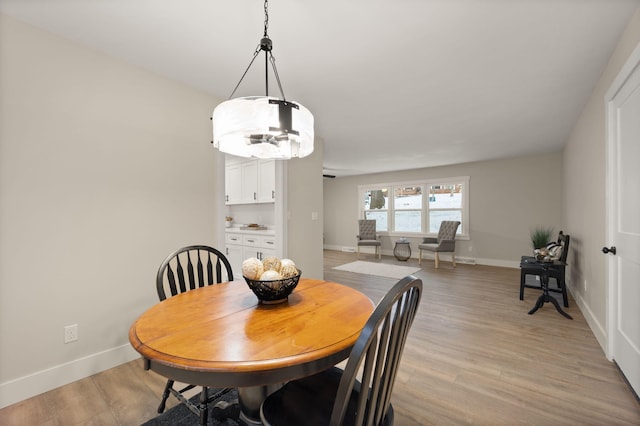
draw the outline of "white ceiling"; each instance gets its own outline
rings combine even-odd
[[[640,0],[271,0],[269,5],[269,35],[274,44],[273,52],[287,99],[300,102],[314,113],[316,135],[324,139],[324,172],[339,176],[435,166],[560,151]],[[263,33],[263,1],[253,0],[0,0],[0,11],[21,20],[184,83],[210,92],[222,100],[227,99],[248,63]],[[264,95],[264,58],[260,56],[235,96]],[[269,93],[278,93],[275,83]]]

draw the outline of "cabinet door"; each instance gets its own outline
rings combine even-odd
[[[259,160],[258,165],[258,202],[261,203],[275,202],[275,160]]]
[[[242,173],[241,164],[238,163],[225,166],[225,205],[237,204],[242,202],[241,195],[242,197]]]
[[[244,246],[243,249],[243,253],[244,259],[251,258],[256,258],[260,260],[262,260],[261,253],[262,248],[258,247]]]
[[[263,259],[270,256],[275,256],[275,250],[273,249],[265,248],[261,248],[260,251],[261,259]]]
[[[242,173],[242,203],[257,203],[258,183],[258,165],[256,160],[241,163]]]
[[[226,244],[226,256],[231,265],[232,271],[235,279],[242,279],[242,263],[244,259],[243,247],[238,245],[234,245]]]
[[[252,257],[262,260],[269,256],[275,256],[275,250],[270,248],[256,247],[245,246],[243,249],[243,255],[245,259]]]

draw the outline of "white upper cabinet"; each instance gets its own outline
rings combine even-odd
[[[256,203],[258,199],[258,166],[257,161],[249,161],[241,163],[242,169],[242,190],[241,203]]]
[[[239,162],[235,161],[227,162],[225,168],[225,201],[226,205],[239,204],[264,203],[271,203],[275,202],[275,160],[245,160]]]
[[[240,163],[236,163],[232,164],[225,165],[225,204],[229,205],[232,204],[238,204],[242,202],[242,171]]]
[[[258,160],[258,202],[263,203],[275,202],[275,160]]]

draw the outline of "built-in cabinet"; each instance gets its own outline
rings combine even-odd
[[[249,159],[231,156],[227,156],[225,160],[225,197],[226,211],[225,215],[233,218],[234,227],[225,228],[225,254],[231,265],[234,276],[237,280],[242,278],[241,264],[247,258],[257,258],[261,260],[269,256],[275,256],[279,254],[276,245],[275,216],[276,198],[276,160]],[[257,224],[266,229],[258,230],[250,228],[248,224]]]
[[[225,205],[259,203],[270,203],[275,202],[276,191],[275,184],[275,160],[260,160],[251,159],[247,160],[227,161],[225,168]]]
[[[261,260],[267,257],[276,255],[276,249],[275,236],[271,233],[267,235],[256,232],[240,233],[242,232],[232,232],[226,231],[226,241],[225,254],[231,265],[234,274],[234,278],[242,278],[242,271],[241,267],[242,263],[245,259],[253,257]]]

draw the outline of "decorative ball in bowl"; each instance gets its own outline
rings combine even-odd
[[[302,272],[296,267],[294,262],[289,259],[278,259],[277,257],[271,256],[261,261],[256,258],[250,258],[245,260],[242,265],[243,276],[249,287],[262,303],[271,304],[284,302],[297,286]]]

